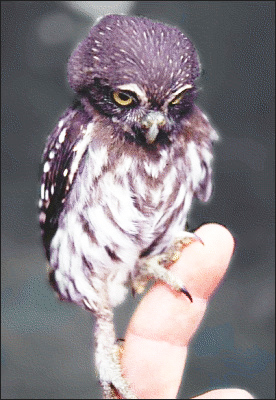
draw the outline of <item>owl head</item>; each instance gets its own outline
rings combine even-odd
[[[168,143],[176,136],[181,127],[181,121],[188,117],[193,107],[195,95],[195,81],[200,72],[200,64],[194,47],[189,39],[178,29],[143,17],[135,17],[119,15],[108,15],[101,19],[90,31],[88,37],[81,42],[73,53],[68,64],[68,79],[72,88],[79,96],[88,114],[94,115],[95,110],[110,119],[116,124],[129,140],[138,141],[147,145],[152,145],[159,142]]]

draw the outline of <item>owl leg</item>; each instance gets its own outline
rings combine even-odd
[[[120,346],[116,343],[116,339],[113,318],[113,312],[106,298],[103,302],[103,298],[101,295],[101,302],[99,302],[99,306],[96,312],[96,318],[95,337],[96,341],[95,358],[96,366],[98,373],[100,383],[103,389],[103,394],[105,399],[117,399],[120,394],[122,398],[137,399],[129,387],[128,383],[122,375],[122,372],[120,362]]]
[[[134,280],[133,287],[136,292],[140,294],[144,290],[149,278],[152,278],[156,280],[160,280],[169,285],[172,289],[184,293],[192,302],[192,298],[190,294],[183,284],[182,280],[172,273],[168,268],[170,266],[176,262],[180,257],[183,250],[186,247],[194,241],[199,241],[203,244],[202,240],[198,236],[193,233],[183,231],[178,234],[174,240],[173,244],[168,249],[165,253],[144,259],[139,262],[139,276]]]

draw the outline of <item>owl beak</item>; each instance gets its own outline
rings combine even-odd
[[[145,130],[144,132],[145,138],[147,143],[150,144],[154,142],[159,132],[160,127],[165,125],[166,123],[166,119],[164,115],[161,112],[157,111],[151,111],[142,121],[142,126]]]

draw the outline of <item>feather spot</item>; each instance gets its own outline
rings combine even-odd
[[[41,212],[39,215],[39,222],[40,224],[44,224],[46,220],[46,216],[45,212]]]
[[[49,192],[46,188],[45,193],[45,201],[47,202],[49,199]]]
[[[49,156],[48,154],[49,159],[53,159],[55,157],[55,153],[52,149],[52,151],[50,151]]]
[[[47,160],[44,165],[43,172],[46,173],[50,170],[50,164]]]
[[[65,127],[61,132],[59,136],[59,143],[63,143],[67,132]]]
[[[41,187],[41,199],[43,200],[44,199],[45,191],[45,184],[42,184]]]
[[[66,168],[63,172],[63,176],[66,177],[68,173],[68,169]]]
[[[116,261],[121,261],[121,260],[115,252],[116,251],[111,250],[108,246],[104,246],[105,249],[107,253],[111,259],[111,260]]]

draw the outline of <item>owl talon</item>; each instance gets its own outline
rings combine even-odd
[[[204,244],[203,240],[197,235],[198,234],[193,233],[194,237],[195,242],[196,241],[199,241],[203,246]]]
[[[193,302],[192,296],[182,283],[182,281],[169,270],[168,267],[175,263],[180,257],[184,248],[191,244],[194,241],[198,241],[204,245],[202,239],[196,234],[184,231],[177,235],[177,236],[173,243],[169,248],[166,253],[151,257],[141,262],[139,266],[139,274],[134,281],[133,286],[134,290],[138,293],[142,292],[140,289],[145,286],[145,277],[149,278],[153,278],[156,280],[160,280],[165,283],[169,285],[172,289],[178,292],[181,292],[186,295],[191,302]]]
[[[180,289],[180,291],[188,297],[191,302],[193,302],[192,296],[190,294],[187,289],[183,287],[183,288]]]

